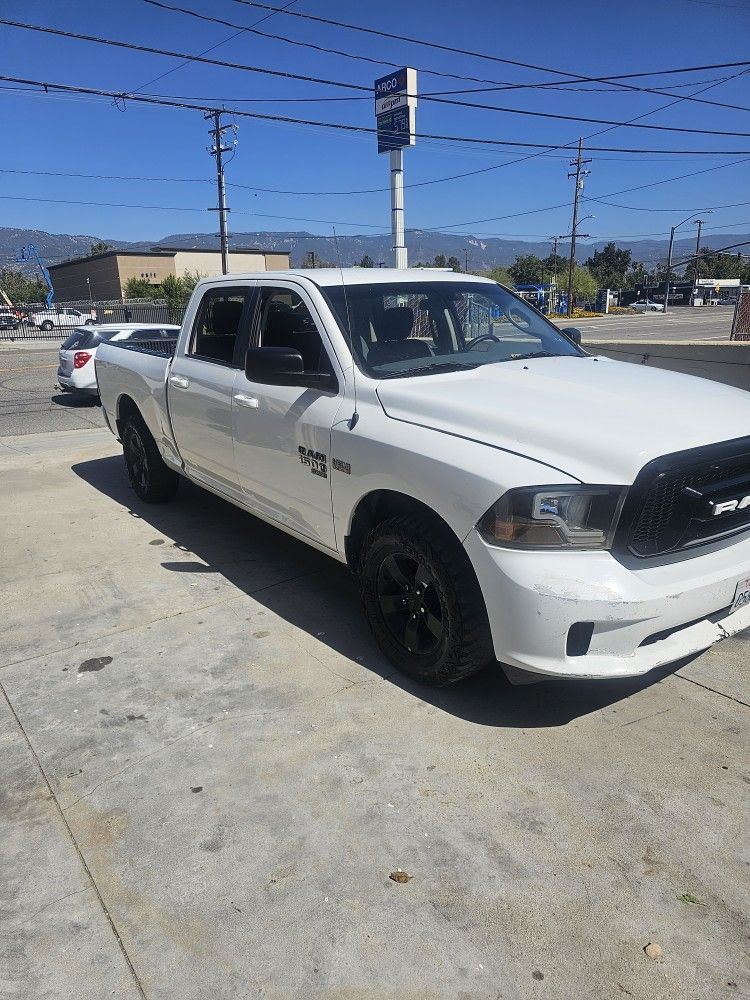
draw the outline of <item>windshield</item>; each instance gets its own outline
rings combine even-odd
[[[498,284],[430,280],[422,281],[346,285],[346,295],[342,286],[328,286],[323,289],[346,336],[350,325],[353,351],[360,366],[373,377],[386,378],[433,374],[516,360],[555,356],[584,356],[582,352],[535,309]]]

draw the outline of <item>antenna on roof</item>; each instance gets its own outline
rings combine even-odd
[[[335,227],[332,227],[337,259],[342,285],[343,294],[345,305],[347,330],[349,337],[349,344],[352,363],[353,398],[354,408],[353,413],[349,421],[349,426],[350,430],[354,428],[358,422],[359,416],[357,409],[356,370],[357,366],[353,346],[353,336],[347,291],[346,287],[337,237]]]

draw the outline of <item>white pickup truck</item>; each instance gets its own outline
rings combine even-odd
[[[102,344],[95,359],[106,423],[122,442],[130,483],[142,501],[171,500],[182,475],[350,566],[359,579],[366,616],[384,653],[405,673],[432,684],[456,681],[498,660],[514,680],[537,676],[604,678],[638,675],[698,651],[750,625],[750,394],[717,383],[592,356],[579,348],[577,330],[566,334],[508,290],[489,280],[443,272],[352,269],[233,275],[199,282],[188,306],[174,355]]]

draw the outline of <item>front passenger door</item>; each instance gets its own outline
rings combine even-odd
[[[233,413],[235,454],[240,483],[247,504],[270,518],[331,549],[335,549],[330,482],[330,453],[331,429],[342,401],[343,377],[324,329],[306,292],[283,283],[269,281],[259,288],[251,343],[260,347],[286,347],[301,351],[306,373],[333,372],[338,386],[328,390],[290,385],[270,385],[248,380],[244,371],[238,372],[235,388]]]

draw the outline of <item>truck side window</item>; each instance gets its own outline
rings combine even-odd
[[[246,290],[238,289],[217,288],[208,290],[204,295],[198,310],[187,354],[207,360],[227,365],[234,364],[235,347],[248,293]]]
[[[258,346],[275,347],[284,347],[298,350],[302,356],[305,373],[333,373],[331,362],[311,313],[298,293],[290,289],[272,288],[263,288],[260,294],[260,321]]]

